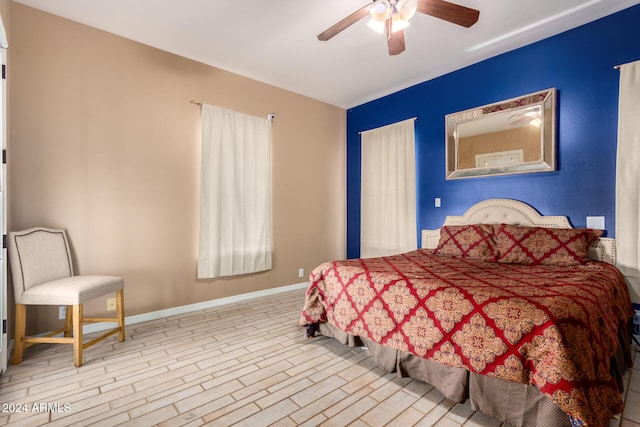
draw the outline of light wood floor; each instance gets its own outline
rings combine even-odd
[[[468,404],[452,404],[429,385],[415,380],[396,378],[395,374],[386,374],[375,366],[366,349],[345,347],[328,338],[304,339],[302,328],[296,327],[305,291],[297,290],[271,296],[128,326],[126,341],[122,344],[111,338],[85,351],[84,366],[74,368],[71,346],[39,345],[26,350],[23,364],[9,368],[0,379],[0,425],[57,426],[81,425],[104,426],[124,425],[139,426],[153,425],[286,426],[385,426],[501,426],[501,422],[472,411]],[[631,381],[624,418],[616,422],[625,427],[640,427],[640,358],[636,358],[635,368],[626,374]]]

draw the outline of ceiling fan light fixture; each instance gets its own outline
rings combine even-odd
[[[393,15],[392,19],[391,28],[391,32],[394,33],[398,31],[403,30],[408,27],[410,26],[410,24],[408,20],[406,20],[402,19],[400,15],[396,14],[397,15]]]
[[[377,32],[381,34],[383,34],[385,30],[385,21],[378,21],[372,18],[367,22],[367,26]]]
[[[391,14],[392,10],[391,5],[388,0],[376,0],[371,7],[369,11],[371,16],[373,20],[384,23],[388,19]]]
[[[401,19],[408,22],[415,14],[417,10],[417,0],[398,0],[395,5],[397,12]]]

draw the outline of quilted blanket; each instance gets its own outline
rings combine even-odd
[[[323,263],[312,272],[300,321],[301,327],[325,321],[350,334],[367,338],[383,345],[441,363],[508,380],[533,385],[549,397],[579,425],[605,427],[612,416],[622,410],[621,396],[615,380],[610,373],[610,360],[618,344],[618,332],[633,314],[628,291],[621,273],[612,265],[595,261],[573,266],[530,266],[437,255],[429,250],[424,249],[394,256]]]

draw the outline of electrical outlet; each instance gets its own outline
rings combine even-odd
[[[299,268],[298,275],[299,279],[300,278],[304,277],[304,268]]]
[[[66,319],[66,306],[59,306],[59,316],[58,314],[59,319]]]
[[[603,216],[587,216],[586,218],[586,222],[587,228],[595,229],[600,230],[604,230],[605,228],[605,217]]]
[[[116,310],[116,298],[108,298],[107,301],[107,311],[111,311]]]

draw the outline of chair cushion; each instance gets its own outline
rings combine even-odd
[[[74,276],[46,282],[32,287],[23,292],[21,302],[22,304],[43,305],[74,305],[81,304],[92,299],[115,292],[124,288],[124,282],[122,278],[114,276],[94,275],[86,275],[84,276]]]
[[[20,301],[20,294],[32,286],[67,277],[73,276],[72,262],[66,237],[64,230],[36,227],[27,230],[9,233],[9,260],[11,264],[16,299]]]

